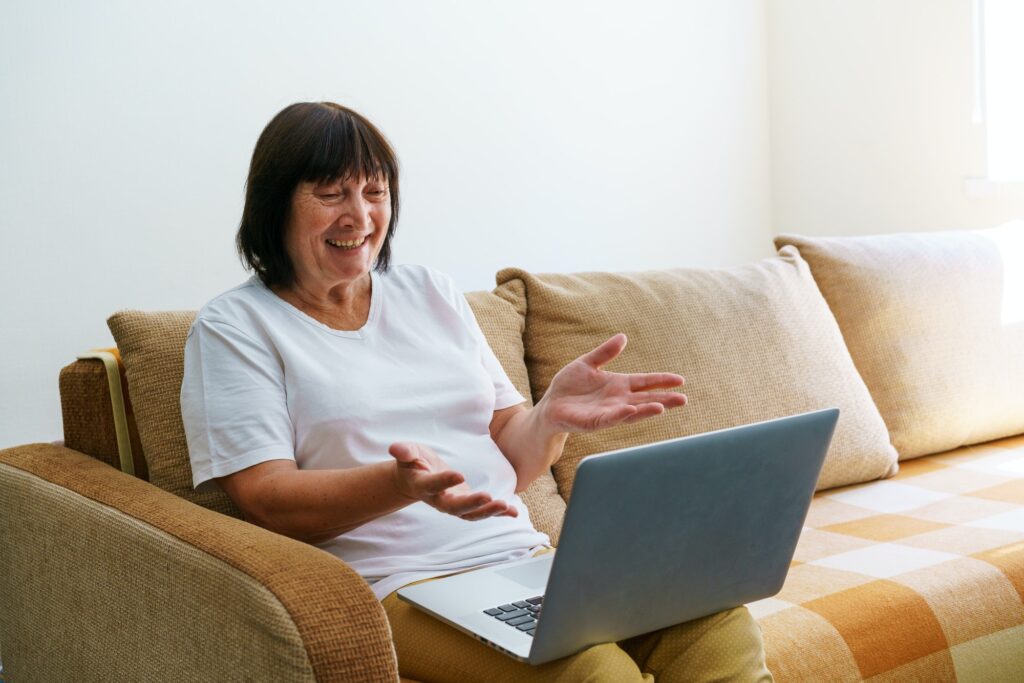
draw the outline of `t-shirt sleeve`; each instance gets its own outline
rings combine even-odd
[[[282,366],[274,350],[229,323],[200,319],[191,326],[185,347],[185,367],[180,400],[195,488],[206,487],[214,478],[228,475],[264,461],[294,458],[294,430],[288,413]]]
[[[480,352],[480,360],[493,382],[495,393],[495,411],[523,403],[526,399],[518,392],[491,348],[476,319],[474,314],[465,297],[451,278],[445,275],[440,275],[443,279],[443,291],[446,297],[459,313],[472,335],[476,338]]]

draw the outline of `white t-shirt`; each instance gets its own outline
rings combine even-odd
[[[439,512],[421,501],[371,521],[318,546],[345,560],[370,583],[379,599],[410,582],[471,567],[524,557],[550,540],[532,527],[525,505],[515,493],[516,472],[488,434],[493,412],[522,402],[487,343],[463,295],[448,276],[420,266],[399,265],[382,275],[372,272],[371,306],[367,323],[357,331],[335,331],[281,299],[255,277],[209,302],[199,313],[187,337],[181,405],[196,488],[215,485],[211,480],[268,460],[294,458],[300,469],[342,469],[392,460],[387,447],[398,441],[420,442],[434,449],[451,468],[464,474],[469,487],[516,505],[518,518],[496,517],[470,522]]]

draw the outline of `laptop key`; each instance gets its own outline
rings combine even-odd
[[[541,604],[543,600],[543,596],[536,596],[538,597],[529,598],[525,601],[533,605],[537,605]]]
[[[505,605],[501,605],[497,608],[505,612],[512,612],[517,610],[518,608],[511,604],[507,604]]]
[[[513,603],[512,603],[515,607],[522,608],[526,608],[531,604],[525,601],[518,601]]]
[[[484,613],[490,616],[497,616],[505,613],[501,609],[497,608],[490,609],[484,610]]]
[[[535,632],[535,628],[532,628],[524,632],[525,634],[531,637],[533,637]]]
[[[536,622],[532,620],[531,621],[516,625],[516,628],[521,631],[532,631],[536,626]]]
[[[529,615],[525,615],[513,619],[507,620],[506,623],[512,626],[518,626],[521,624],[530,623],[534,623],[535,621],[533,617]]]
[[[498,615],[495,618],[505,622],[526,616],[529,616],[529,613],[525,610],[518,610],[514,612],[509,612]]]

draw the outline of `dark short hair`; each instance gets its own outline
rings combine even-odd
[[[374,268],[379,272],[386,272],[390,264],[391,244],[399,214],[399,177],[397,157],[384,135],[367,119],[355,111],[331,102],[293,104],[280,111],[264,128],[255,146],[246,183],[245,202],[236,240],[236,247],[243,263],[257,274],[265,285],[288,287],[294,283],[295,271],[284,242],[294,191],[301,182],[327,182],[355,177],[382,178],[388,180],[392,217]]]

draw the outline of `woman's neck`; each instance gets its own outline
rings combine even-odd
[[[278,296],[304,313],[333,329],[352,331],[360,329],[368,320],[372,297],[372,278],[368,272],[365,276],[354,282],[325,289],[306,286],[298,281],[288,288],[276,288],[272,291]]]

